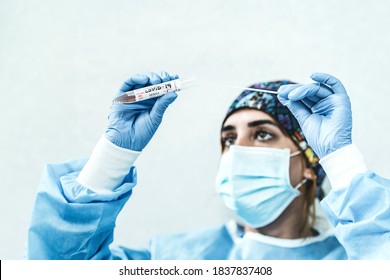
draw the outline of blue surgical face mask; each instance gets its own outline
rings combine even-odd
[[[306,181],[305,179],[294,188],[290,185],[289,171],[290,157],[299,154],[300,151],[290,154],[289,148],[283,149],[260,147],[248,147],[232,145],[222,156],[216,180],[216,190],[222,197],[227,207],[235,211],[236,215],[245,223],[254,228],[262,227],[271,223],[277,219],[280,215],[295,198],[300,195],[298,188]]]

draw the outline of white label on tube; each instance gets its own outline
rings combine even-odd
[[[168,82],[167,82],[150,86],[147,87],[134,90],[134,93],[136,101],[138,101],[152,98],[161,96],[169,92],[175,91],[179,91],[180,90],[180,86],[179,85],[178,80],[173,80]]]

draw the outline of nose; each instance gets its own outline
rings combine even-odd
[[[252,144],[250,140],[246,137],[240,136],[238,134],[236,141],[235,140],[235,145],[242,146],[252,146]]]

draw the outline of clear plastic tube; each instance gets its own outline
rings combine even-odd
[[[196,85],[194,82],[197,79],[193,78],[189,78],[183,80],[177,79],[162,83],[141,88],[126,92],[111,101],[115,104],[121,104],[132,103],[157,97],[161,96],[169,92],[179,91],[185,89],[192,87]]]
[[[194,77],[182,80],[180,79],[173,80],[159,84],[153,85],[146,87],[126,92],[119,96],[113,99],[113,103],[119,104],[123,104],[136,102],[153,98],[161,96],[169,92],[178,91],[201,85],[206,86],[212,86],[234,88],[244,90],[254,91],[273,94],[278,94],[278,92],[276,91],[261,89],[249,88],[245,87],[228,85],[224,83],[196,82],[198,80]]]

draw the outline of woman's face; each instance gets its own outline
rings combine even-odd
[[[267,114],[261,111],[253,109],[243,109],[237,111],[227,118],[222,128],[221,137],[224,148],[223,153],[228,151],[230,145],[263,147],[282,148],[289,148],[291,153],[295,152],[299,150],[291,138],[285,135],[279,127],[275,120]],[[291,185],[295,186],[302,181],[305,168],[305,162],[302,154],[290,158],[290,177]]]

